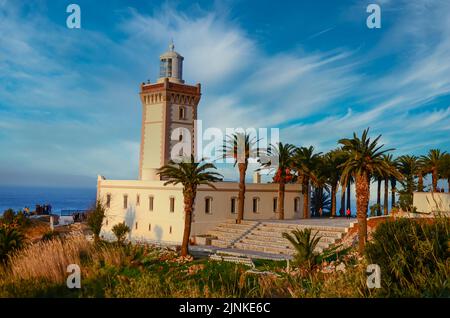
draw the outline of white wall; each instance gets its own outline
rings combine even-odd
[[[111,197],[110,206],[107,210],[105,221],[101,234],[106,237],[113,237],[111,230],[115,224],[125,221],[131,230],[130,239],[175,243],[181,242],[184,228],[184,212],[182,186],[164,186],[162,181],[137,181],[98,180],[98,196],[105,204],[108,193]],[[220,182],[215,184],[217,190],[204,186],[199,187],[195,203],[191,235],[205,234],[217,224],[226,220],[236,218],[236,214],[231,213],[231,197],[238,197],[238,183]],[[278,189],[278,184],[247,184],[245,206],[244,219],[276,219],[277,215],[273,211],[273,198],[277,197]],[[290,184],[286,186],[285,201],[285,219],[292,219],[301,218],[303,214],[302,209],[303,205],[300,184]],[[205,200],[208,196],[212,198],[211,214],[205,213]],[[253,198],[259,198],[258,212],[253,214],[252,207]],[[175,198],[175,209],[173,213],[169,211],[171,197]],[[294,212],[294,201],[295,197],[299,197],[298,212]],[[125,210],[123,205],[124,195],[128,195],[128,206]],[[149,210],[149,196],[153,196],[153,211]],[[136,204],[138,194],[140,198],[140,205]]]
[[[448,193],[418,192],[414,192],[413,197],[413,204],[417,209],[418,212],[428,213],[435,212],[450,212],[450,194]]]

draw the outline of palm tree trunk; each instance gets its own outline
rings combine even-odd
[[[380,216],[381,214],[381,180],[379,177],[377,180],[377,212],[377,216]]]
[[[193,209],[193,204],[195,200],[195,196],[196,196],[195,190],[190,190],[192,191],[184,191],[184,204],[185,220],[183,238],[181,249],[181,256],[186,256],[190,253],[189,252],[188,248],[191,230],[192,213]]]
[[[238,163],[239,174],[240,176],[239,186],[238,203],[238,213],[236,223],[240,224],[244,217],[245,197],[246,186],[245,185],[245,178],[247,167],[246,163]]]
[[[370,186],[367,174],[368,173],[364,172],[356,175],[355,183],[356,187],[357,216],[358,222],[358,233],[359,239],[358,246],[358,250],[361,255],[364,252],[365,244],[367,240],[367,212],[370,195]]]
[[[278,197],[278,205],[277,207],[278,217],[280,220],[284,220],[284,206],[285,188],[285,183],[282,181],[281,180],[279,184]]]
[[[306,176],[304,176],[303,179],[302,189],[303,197],[303,217],[306,218],[304,219],[309,218],[309,193],[308,189],[309,183],[309,178]]]
[[[336,200],[337,184],[333,184],[331,188],[331,216],[334,217],[336,216]]]
[[[433,192],[437,192],[438,175],[438,172],[436,166],[434,169],[433,167],[432,174],[432,180]]]
[[[342,211],[343,215],[345,215],[345,188],[342,184],[341,186],[341,203],[340,208]]]
[[[447,178],[448,186],[448,193],[450,193],[450,178]]]
[[[423,192],[424,190],[423,177],[422,173],[419,173],[418,176],[418,192]]]
[[[391,182],[391,211],[394,207],[395,209],[396,197],[395,198],[396,191],[396,181],[395,177],[392,177]]]
[[[385,178],[384,183],[384,215],[388,215],[388,188],[389,182],[388,178]]]
[[[351,211],[351,192],[350,181],[349,179],[347,186],[347,209],[350,209]]]

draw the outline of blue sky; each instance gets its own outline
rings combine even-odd
[[[140,117],[139,84],[148,79],[155,82],[158,71],[158,58],[173,37],[178,52],[185,57],[184,77],[188,83],[202,82],[203,95],[198,114],[205,127],[280,127],[282,141],[302,145],[313,145],[322,152],[337,147],[336,141],[370,126],[373,134],[383,134],[382,142],[397,149],[395,155],[408,153],[421,154],[434,147],[450,151],[450,2],[445,0],[349,1],[294,1],[276,5],[273,1],[99,1],[0,1],[0,185],[95,186],[96,175],[101,174],[112,179],[135,179],[137,175],[140,135]],[[66,28],[66,6],[75,2],[81,6],[82,28],[78,30]],[[382,29],[368,29],[366,8],[369,3],[379,3],[382,11]],[[231,170],[224,173],[230,178]]]

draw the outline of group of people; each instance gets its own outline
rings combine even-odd
[[[345,216],[346,217],[349,219],[351,218],[351,212],[350,208],[347,208],[344,213],[344,208],[341,208],[340,211],[340,216],[343,217]]]
[[[36,210],[35,210],[37,215],[43,215],[41,214],[47,215],[51,214],[52,210],[52,206],[50,204],[38,205],[40,204],[36,205]]]
[[[344,210],[342,207],[340,210],[340,216],[342,217],[346,216],[347,218],[351,218],[351,212],[350,208],[346,208],[348,209],[344,212]],[[323,209],[321,208],[320,207],[318,211],[319,217],[322,217],[323,215]]]
[[[74,222],[81,222],[86,221],[87,217],[86,213],[80,212],[78,212],[73,214],[73,218]]]

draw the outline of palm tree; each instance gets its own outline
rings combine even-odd
[[[390,180],[395,179],[394,175],[388,171],[384,174],[384,206],[383,213],[384,215],[388,215],[388,204],[389,188],[389,184]],[[387,165],[392,167],[392,169],[397,170],[393,156],[392,154],[385,154],[384,156],[383,154],[383,159],[386,163]],[[395,192],[394,194],[394,202],[395,200]]]
[[[397,181],[401,181],[394,177],[396,176],[390,175],[389,180],[390,178],[391,190],[391,211],[395,206],[396,208],[396,195],[397,189],[396,184],[397,186]],[[398,163],[397,159],[399,158],[396,158],[392,163],[396,170],[397,169],[398,171]]]
[[[377,205],[376,203],[377,216],[380,216],[381,214],[381,186],[383,178],[382,176],[376,174],[375,173],[374,178],[377,182]]]
[[[234,158],[234,166],[238,165],[239,175],[240,176],[239,181],[238,208],[236,223],[240,224],[244,217],[245,195],[246,190],[245,181],[246,173],[248,166],[248,159],[256,153],[255,147],[254,147],[257,142],[257,140],[250,135],[246,133],[234,133],[228,137],[223,149],[223,158]]]
[[[274,178],[274,182],[279,184],[277,204],[277,213],[280,220],[284,220],[284,210],[285,184],[292,181],[293,175],[291,171],[291,168],[293,164],[293,158],[295,146],[291,144],[284,144],[280,142],[276,145],[271,145],[268,151],[269,155],[276,157],[278,161],[277,168]],[[262,168],[271,168],[273,163],[271,160],[267,162],[262,164]]]
[[[314,153],[314,146],[308,147],[301,147],[296,149],[294,157],[294,165],[297,170],[302,184],[303,204],[303,208],[304,218],[309,218],[310,214],[309,207],[309,186],[310,180],[315,178],[314,171],[319,160],[321,153]]]
[[[332,217],[336,216],[336,199],[338,186],[342,170],[338,168],[341,164],[345,162],[346,159],[345,154],[341,149],[334,149],[325,154],[323,158],[324,161],[325,173],[327,181],[331,189],[331,215]]]
[[[422,159],[427,172],[431,172],[432,176],[432,186],[433,192],[437,192],[437,185],[439,177],[438,170],[441,161],[446,153],[445,151],[442,152],[438,149],[431,149],[426,156],[422,156],[421,159]]]
[[[184,159],[178,163],[171,161],[166,165],[157,170],[159,175],[167,180],[163,185],[174,184],[172,185],[183,184],[183,189],[185,222],[183,238],[181,250],[181,255],[184,256],[188,255],[188,245],[190,236],[193,207],[195,200],[198,186],[203,184],[215,189],[213,182],[222,181],[220,173],[208,170],[216,169],[215,165],[211,163],[204,163],[203,159],[199,162],[195,162],[194,156],[192,154],[189,160]]]
[[[446,153],[442,159],[440,163],[439,169],[439,173],[442,178],[447,180],[448,187],[448,191],[450,194],[450,154],[448,153]]]
[[[326,194],[330,192],[328,186],[328,173],[326,164],[324,156],[320,156],[313,173],[314,178],[312,178],[312,183],[314,187],[313,192],[311,199],[311,207],[314,215],[318,215],[320,209],[324,209],[324,203],[326,203],[327,199],[330,199],[329,195]],[[327,202],[331,204],[331,201]]]
[[[413,155],[403,155],[397,158],[397,166],[399,171],[404,177],[401,181],[402,189],[403,190],[399,191],[400,195],[399,199],[400,207],[407,210],[411,208],[413,199],[413,193],[417,188],[418,186],[415,181],[415,177],[419,175],[422,168],[419,158]]]
[[[367,237],[367,217],[368,205],[370,197],[370,176],[376,173],[382,175],[390,173],[400,177],[400,174],[383,160],[383,154],[393,149],[388,149],[382,150],[383,146],[378,144],[381,134],[372,141],[368,136],[369,128],[363,131],[361,138],[354,133],[352,139],[340,139],[339,143],[343,145],[343,150],[348,153],[348,158],[344,164],[342,164],[343,170],[341,178],[342,183],[346,184],[351,175],[355,181],[357,205],[358,231],[359,237],[359,252],[363,253]]]
[[[286,232],[282,233],[283,238],[287,239],[292,245],[295,249],[296,253],[294,256],[294,261],[297,265],[304,266],[308,269],[310,269],[317,263],[318,259],[317,254],[315,251],[316,247],[320,240],[320,237],[317,236],[317,231],[313,236],[311,230],[312,229],[308,228],[303,230],[296,229],[291,231],[291,234]]]

